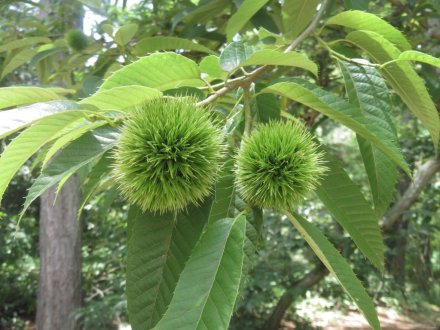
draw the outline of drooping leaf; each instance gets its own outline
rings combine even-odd
[[[216,80],[225,80],[227,76],[227,73],[221,69],[219,61],[219,57],[218,57],[214,55],[209,55],[211,56],[204,57],[200,63],[199,65],[201,73],[207,75],[205,79],[209,81]]]
[[[380,325],[375,308],[372,300],[346,261],[322,233],[311,223],[297,214],[293,215],[287,214],[292,223],[326,267],[336,278],[346,292],[356,304],[372,328],[376,330],[380,330]]]
[[[360,66],[346,62],[340,62],[340,66],[345,82],[346,88],[350,103],[356,106],[368,116],[374,116],[380,122],[382,127],[395,135],[395,128],[391,118],[391,106],[389,98],[389,91],[383,79],[379,73],[375,68],[366,66]],[[370,185],[376,215],[381,218],[388,208],[394,193],[394,189],[397,179],[397,169],[392,160],[366,140],[358,135],[357,137],[359,146]]]
[[[132,85],[140,85],[158,89],[162,91],[167,89],[185,86],[190,86],[194,87],[203,86],[204,84],[200,77],[200,72],[197,64],[193,61],[181,55],[167,52],[165,53],[159,53],[144,57],[134,62],[115,72],[110,76],[106,80],[101,86],[99,91],[107,90],[116,87]]]
[[[157,36],[153,37],[147,37],[140,40],[136,45],[135,49],[135,53],[140,56],[160,50],[176,50],[181,49],[206,53],[214,54],[214,51],[200,44],[196,43],[191,40],[177,37],[167,36]]]
[[[129,86],[124,86],[112,88],[113,89],[99,91],[91,96],[84,99],[79,102],[81,104],[87,104],[92,105],[102,110],[112,110],[125,111],[133,109],[137,105],[139,105],[149,99],[161,97],[162,93],[156,89],[144,86],[136,85],[127,85]]]
[[[386,154],[409,175],[410,173],[409,168],[402,155],[400,150],[395,146],[394,139],[394,135],[389,132],[378,124],[375,117],[367,117],[361,113],[358,109],[336,95],[324,90],[317,86],[301,79],[289,79],[289,82],[280,82],[266,88],[261,92],[271,92],[285,96],[300,103],[304,104],[315,110],[344,125],[351,129],[369,141]]]
[[[313,18],[317,11],[317,7],[321,0],[296,0],[294,1],[284,1],[282,9],[282,16],[283,20],[284,32],[287,38],[292,39],[299,35],[307,26]]]
[[[440,59],[424,53],[412,50],[408,50],[410,51],[405,51],[400,54],[397,60],[414,61],[425,63],[440,68]]]
[[[280,51],[268,49],[264,49],[262,50],[258,50],[251,54],[240,66],[255,65],[270,65],[289,66],[301,68],[306,70],[312,73],[317,77],[318,73],[318,69],[317,65],[306,56],[302,54],[293,51],[285,53]]]
[[[86,133],[74,141],[61,151],[42,172],[29,189],[20,218],[25,212],[30,205],[34,201],[49,188],[75,172],[84,165],[92,162],[97,159],[116,144],[118,133],[115,128],[103,127]]]
[[[391,86],[407,105],[414,114],[427,128],[431,135],[436,152],[437,151],[439,138],[440,126],[440,120],[435,106],[427,90],[423,81],[417,74],[409,63],[402,61],[398,61],[385,66],[381,71],[384,77]],[[380,35],[376,33],[368,31],[353,31],[345,38],[350,42],[356,45],[368,53],[371,58],[378,63],[382,64],[398,58],[401,53],[392,43]]]
[[[12,87],[6,87],[0,88],[0,109],[1,109],[40,102],[42,102],[61,99],[55,92],[50,90],[42,88],[36,87],[22,87],[14,86]]]
[[[133,38],[136,33],[138,29],[138,25],[133,23],[129,24],[127,24],[121,27],[116,31],[114,35],[114,39],[116,43],[122,46],[124,46]]]
[[[226,28],[227,40],[231,41],[235,34],[239,32],[246,24],[269,0],[244,0],[241,4],[237,11],[231,16],[227,24]]]
[[[238,68],[243,63],[250,57],[250,55],[256,51],[256,47],[248,45],[241,42],[233,42],[227,45],[221,54],[219,59],[220,61],[220,66],[223,70],[227,72],[231,72]]]
[[[79,218],[85,206],[95,193],[98,189],[102,181],[110,176],[111,165],[112,161],[110,154],[111,150],[105,153],[93,167],[84,183],[81,186],[81,202],[80,207],[78,211],[78,216]]]
[[[342,12],[336,15],[327,20],[326,25],[338,25],[357,30],[371,31],[379,34],[402,50],[410,50],[411,46],[403,34],[397,29],[387,22],[375,15],[364,11],[354,10]]]
[[[7,75],[12,72],[19,67],[24,64],[29,63],[34,56],[37,52],[35,49],[23,49],[16,54],[12,57],[10,59],[4,66],[1,73],[0,79],[2,79]]]
[[[231,160],[227,160],[223,165],[221,172],[220,177],[215,186],[214,193],[214,199],[211,208],[209,217],[208,222],[211,223],[223,218],[227,218],[233,210],[232,208],[235,196],[234,182],[234,178],[233,174],[234,162]]]
[[[150,329],[156,325],[167,309],[173,295],[177,283],[194,247],[199,239],[203,229],[207,222],[211,204],[208,200],[201,208],[189,208],[188,213],[177,214],[158,214],[144,213],[135,206],[131,206],[129,214],[129,234],[127,256],[127,280],[126,289],[128,305],[129,319],[134,330]]]
[[[73,141],[79,138],[86,133],[93,130],[105,125],[108,122],[102,121],[90,122],[86,120],[81,120],[81,122],[73,123],[76,127],[72,128],[70,125],[64,128],[65,132],[58,137],[57,137],[55,142],[51,146],[48,150],[44,157],[41,168],[45,168],[52,157],[60,150]]]
[[[369,259],[376,268],[383,272],[384,268],[384,245],[383,240],[379,226],[378,218],[373,211],[361,192],[358,186],[351,180],[347,174],[339,164],[336,158],[326,152],[324,160],[327,168],[329,169],[321,181],[321,184],[316,191],[318,196],[327,208],[333,215],[341,226],[345,229],[361,252]]]
[[[14,175],[25,162],[29,158],[40,148],[54,137],[62,128],[80,118],[84,115],[82,111],[67,111],[42,118],[24,131],[9,144],[1,155],[0,158],[0,202],[7,186]]]
[[[49,43],[52,41],[48,38],[44,37],[29,37],[27,38],[21,39],[10,42],[0,46],[0,53],[6,51],[10,51],[19,48],[26,47],[33,44],[44,43]]]
[[[53,114],[70,110],[78,109],[79,107],[77,103],[70,101],[51,101],[43,103],[37,103],[32,105],[10,110],[5,110],[0,112],[0,138],[3,138],[28,126],[37,120],[47,116],[53,115]],[[1,95],[1,88],[0,93]]]
[[[242,276],[246,222],[245,216],[241,215],[234,219],[229,218],[218,220],[208,227],[195,247],[179,279],[172,299],[169,308],[154,329],[161,330],[178,328],[183,330],[204,329],[227,329],[231,318],[236,299],[238,295],[240,281]]]

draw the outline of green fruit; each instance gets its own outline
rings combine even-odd
[[[236,181],[237,187],[244,200],[248,203],[263,208],[269,208],[288,209],[301,201],[315,188],[326,168],[322,164],[322,154],[317,151],[317,146],[313,141],[313,137],[301,124],[290,122],[286,123],[278,122],[271,122],[262,125],[247,138],[243,142],[237,157],[236,172]]]
[[[218,171],[224,148],[223,143],[223,133],[211,120],[210,116],[205,109],[196,107],[194,99],[186,97],[181,98],[157,99],[148,102],[133,112],[123,127],[115,153],[114,176],[124,197],[131,203],[137,205],[145,211],[151,211],[156,212],[179,211],[185,208],[190,203],[197,204],[212,191],[213,186],[218,176]]]
[[[67,32],[66,36],[66,40],[69,47],[76,51],[81,51],[88,47],[88,39],[87,37],[82,31],[78,29],[74,29]]]

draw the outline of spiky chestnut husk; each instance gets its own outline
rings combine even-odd
[[[129,203],[138,205],[142,210],[156,212],[179,211],[185,208],[190,203],[197,204],[211,192],[214,183],[218,176],[218,171],[224,148],[223,143],[224,137],[220,129],[212,121],[206,109],[196,107],[194,98],[182,97],[181,98],[157,99],[148,102],[133,112],[123,128],[114,154],[115,162],[113,173],[123,195]]]
[[[78,29],[74,29],[69,31],[68,31],[66,35],[66,40],[69,47],[76,51],[81,51],[88,47],[88,40],[87,36],[80,30]]]
[[[307,196],[315,188],[326,169],[322,164],[322,154],[317,151],[317,146],[313,141],[312,135],[299,123],[290,122],[286,123],[280,122],[272,122],[262,125],[248,137],[244,139],[237,157],[236,170],[236,181],[237,187],[244,200],[252,205],[265,208],[289,209]]]

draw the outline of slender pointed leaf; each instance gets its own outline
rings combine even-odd
[[[32,49],[23,49],[12,57],[5,65],[1,73],[0,79],[4,78],[7,75],[12,72],[16,69],[24,64],[29,63],[34,56],[37,52],[36,50]]]
[[[40,119],[54,114],[70,110],[78,109],[79,107],[77,103],[70,101],[51,101],[44,103],[37,103],[29,106],[8,110],[0,111],[0,138],[3,138],[28,126]]]
[[[244,257],[244,246],[246,226],[246,217],[242,215],[234,219],[229,218],[216,221],[209,226],[194,249],[182,273],[176,288],[168,310],[154,329],[159,330],[164,329],[227,329],[232,315],[239,288],[242,273]]]
[[[340,62],[340,66],[345,82],[346,88],[350,103],[356,106],[367,115],[373,116],[383,123],[381,127],[396,135],[395,127],[391,119],[391,106],[389,98],[389,91],[383,79],[377,70],[372,67],[360,66],[346,62]],[[382,217],[385,212],[388,208],[394,194],[394,189],[397,179],[397,169],[390,158],[359,135],[356,135],[372,193],[375,210],[378,217]]]
[[[52,157],[61,149],[73,141],[79,138],[88,132],[98,128],[107,124],[107,122],[105,121],[90,122],[86,120],[78,124],[78,126],[73,129],[69,126],[66,127],[66,133],[61,135],[52,145],[47,152],[42,163],[42,168],[46,167]]]
[[[6,87],[0,88],[0,109],[8,108],[23,105],[60,99],[60,97],[54,92],[48,89],[37,87],[25,87],[14,86],[12,87]]]
[[[423,81],[417,74],[411,66],[411,64],[403,61],[398,61],[385,66],[381,71],[384,77],[391,86],[407,105],[414,114],[427,128],[431,135],[436,152],[437,151],[439,138],[440,126],[440,120],[435,106],[427,90]],[[367,52],[372,59],[378,63],[382,64],[397,59],[401,53],[393,44],[379,34],[368,31],[356,31],[347,35],[346,39]]]
[[[148,87],[136,85],[130,85],[128,86],[123,86],[97,92],[91,96],[84,99],[79,102],[81,104],[87,104],[92,105],[102,110],[114,110],[125,111],[133,109],[134,107],[143,103],[149,99],[161,97],[162,93],[156,89]]]
[[[400,54],[397,60],[415,61],[425,63],[440,68],[440,59],[424,53],[412,50],[408,50],[410,51],[405,51]]]
[[[194,87],[203,86],[204,84],[200,77],[200,72],[196,63],[190,59],[178,54],[167,52],[165,53],[158,53],[142,58],[130,64],[115,72],[110,76],[106,80],[101,86],[99,91],[107,90],[116,87],[131,85],[139,85],[158,89],[162,91],[183,86],[189,86]]]
[[[33,44],[42,43],[49,43],[52,41],[48,38],[44,37],[28,37],[30,38],[25,38],[13,41],[0,46],[0,53],[6,51],[10,51],[19,48],[25,47]]]
[[[67,111],[61,113],[55,114],[44,118],[35,123],[24,131],[9,144],[1,155],[0,158],[0,202],[7,186],[14,175],[25,162],[29,158],[40,148],[48,142],[50,142],[57,132],[67,125],[75,121],[84,116],[83,111]]]
[[[319,0],[295,0],[293,1],[284,1],[282,9],[282,14],[284,29],[284,34],[290,39],[292,39],[299,35],[307,26],[313,18],[317,11],[317,7],[321,1]]]
[[[61,181],[67,181],[63,178],[69,177],[80,168],[86,164],[90,163],[97,159],[116,144],[118,133],[114,128],[104,127],[86,133],[71,143],[56,156],[49,165],[34,182],[30,188],[25,201],[20,217],[22,217],[24,213],[31,204],[34,201],[43,193],[52,186]]]
[[[140,56],[160,50],[181,50],[179,49],[201,52],[205,53],[214,54],[215,52],[208,48],[191,40],[177,37],[167,36],[157,36],[153,37],[147,37],[140,40],[136,45],[135,49],[135,53]]]
[[[292,51],[287,53],[275,50],[267,49],[262,49],[264,50],[259,50],[250,55],[240,66],[255,65],[270,65],[289,66],[301,68],[310,72],[317,78],[318,73],[318,69],[317,65],[306,56],[300,53],[294,52]]]
[[[326,152],[324,160],[326,166],[329,170],[321,181],[321,184],[316,191],[317,195],[328,209],[334,216],[340,225],[345,229],[361,252],[371,261],[373,265],[383,272],[384,268],[384,245],[377,217],[362,194],[358,186],[351,180],[347,174],[339,164],[337,160]]]
[[[201,208],[190,208],[187,214],[158,214],[144,213],[135,206],[131,206],[129,217],[129,235],[127,255],[127,283],[126,288],[130,323],[134,330],[150,329],[156,325],[167,309],[178,281],[192,251],[197,242],[208,219],[211,204],[208,200]]]
[[[234,182],[234,178],[233,174],[234,162],[231,160],[227,160],[223,165],[221,172],[220,177],[215,186],[214,193],[214,199],[211,208],[209,216],[208,223],[211,223],[223,218],[227,218],[233,210],[233,204],[235,196]]]
[[[224,49],[219,58],[220,66],[223,70],[227,72],[231,72],[235,70],[241,66],[256,50],[255,46],[250,46],[245,44],[241,42],[233,42],[228,45]]]
[[[411,46],[403,34],[397,29],[387,22],[375,15],[364,11],[353,10],[340,13],[327,20],[326,25],[338,25],[357,30],[371,31],[379,34],[402,50],[410,50]]]
[[[356,304],[372,328],[376,330],[381,330],[374,304],[366,291],[346,261],[322,233],[312,224],[297,214],[294,215],[288,214],[289,219],[292,223],[326,267],[336,278],[347,293]]]
[[[241,4],[237,11],[231,16],[227,24],[226,28],[227,40],[231,41],[235,34],[239,32],[254,15],[269,1],[267,0],[244,0]]]

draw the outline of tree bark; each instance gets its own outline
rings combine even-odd
[[[82,299],[81,288],[81,221],[76,219],[80,201],[80,195],[78,179],[74,175],[65,184],[59,193],[55,205],[53,202],[55,197],[56,187],[52,187],[42,195],[41,200],[39,235],[40,264],[39,285],[37,308],[37,330],[74,330],[79,329],[79,323],[73,317],[72,312],[81,306]]]
[[[291,285],[284,293],[278,302],[271,315],[264,325],[263,330],[276,330],[280,328],[281,322],[287,310],[291,305],[297,297],[303,295],[305,292],[318,283],[328,274],[328,271],[321,262],[315,269],[308,273],[301,279]]]
[[[80,322],[73,317],[73,313],[82,306],[81,253],[81,236],[82,232],[81,221],[76,218],[80,205],[80,184],[75,174],[66,182],[55,200],[56,186],[51,188],[42,195],[40,199],[39,238],[40,270],[37,303],[36,325],[38,330],[76,330],[80,328]],[[52,16],[53,21],[49,22],[57,33],[62,33],[71,28],[82,28],[83,11],[81,3],[68,0],[40,0],[41,9],[39,18],[45,20]]]
[[[430,160],[422,164],[419,168],[415,176],[413,181],[406,190],[402,196],[393,206],[386,216],[382,220],[380,224],[382,230],[386,232],[392,230],[394,225],[398,222],[404,212],[410,209],[410,208],[417,200],[420,194],[426,186],[432,179],[437,172],[440,171],[440,158]]]

